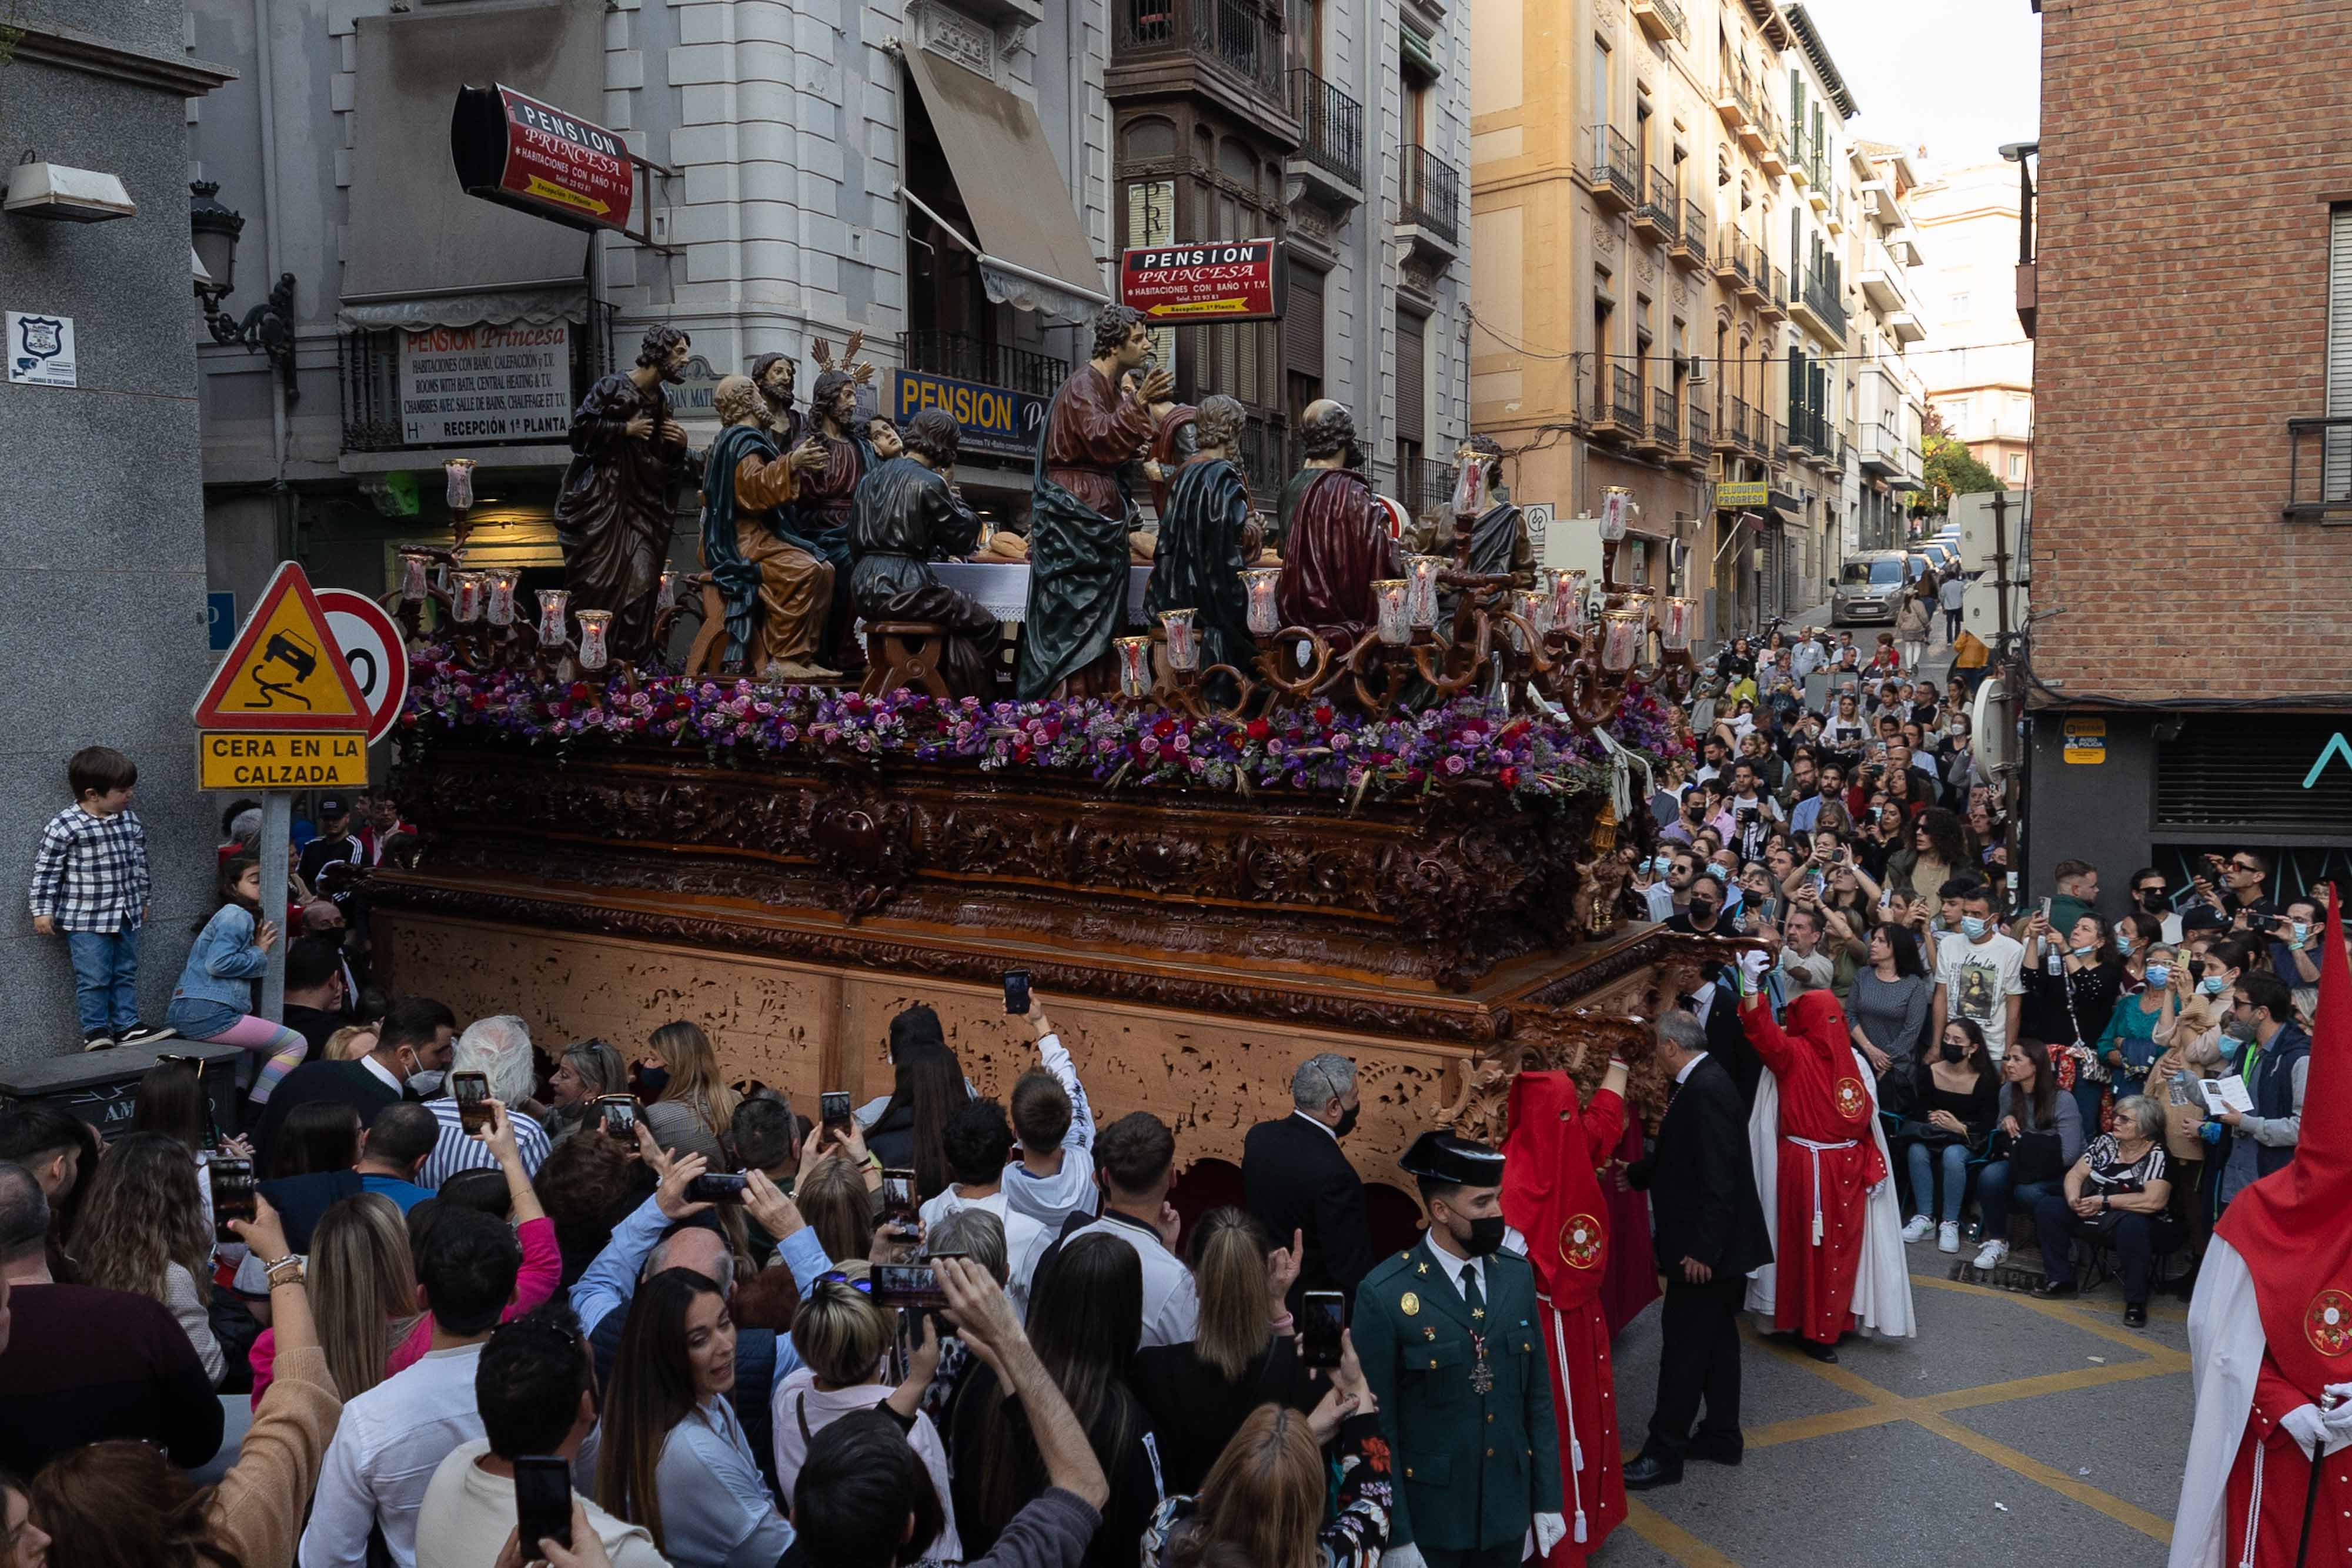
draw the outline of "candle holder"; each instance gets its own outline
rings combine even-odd
[[[565,622],[570,595],[568,591],[561,589],[543,589],[537,591],[540,612],[537,638],[543,648],[560,648],[569,641]]]
[[[1281,569],[1262,567],[1243,570],[1240,573],[1247,597],[1247,627],[1254,636],[1264,637],[1271,635],[1280,629],[1280,618],[1276,597]]]
[[[1433,629],[1439,617],[1438,577],[1447,562],[1445,558],[1429,554],[1413,554],[1407,557],[1408,585],[1408,616],[1412,627],[1422,630]]]
[[[1632,671],[1640,659],[1644,629],[1643,618],[1637,610],[1621,608],[1606,611],[1602,616],[1601,668],[1611,675],[1622,677]]]
[[[1164,630],[1168,662],[1172,670],[1187,674],[1198,671],[1200,649],[1195,623],[1196,609],[1180,608],[1160,612],[1160,618]]]
[[[483,573],[487,587],[486,615],[490,625],[502,628],[509,626],[514,622],[515,594],[520,574],[512,569],[497,569]]]
[[[1666,599],[1660,624],[1663,644],[1668,653],[1688,653],[1696,621],[1696,605],[1694,600],[1683,596]]]
[[[584,609],[574,615],[581,630],[577,655],[581,667],[588,672],[602,671],[609,664],[608,635],[612,612]]]
[[[1553,631],[1580,635],[1585,631],[1587,572],[1555,569],[1546,574],[1550,595],[1550,623]]]
[[[1514,612],[1533,632],[1538,639],[1548,636],[1553,629],[1549,597],[1540,591],[1530,590],[1515,591],[1513,597]]]
[[[656,599],[656,614],[666,614],[674,611],[677,602],[677,591],[680,574],[673,570],[666,570],[660,575]]]
[[[402,549],[398,555],[401,570],[400,596],[404,604],[421,606],[429,596],[432,552],[420,549]]]
[[[457,457],[445,460],[445,500],[452,515],[455,549],[461,553],[470,532],[469,515],[475,505],[474,473],[476,463],[471,459]]]
[[[480,622],[486,607],[487,591],[484,573],[477,570],[461,570],[453,574],[451,591],[453,619],[461,625],[472,626]]]
[[[1376,598],[1377,636],[1381,643],[1390,646],[1402,646],[1412,642],[1412,629],[1409,604],[1410,584],[1404,580],[1379,580],[1372,584]]]
[[[1612,486],[1604,487],[1602,506],[1599,522],[1599,531],[1601,541],[1610,544],[1621,543],[1625,538],[1631,522],[1640,516],[1641,509],[1629,487]]]
[[[1118,653],[1120,696],[1131,702],[1139,701],[1148,695],[1152,686],[1149,653],[1152,639],[1144,635],[1120,636],[1114,640]]]

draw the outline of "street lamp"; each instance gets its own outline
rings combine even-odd
[[[193,245],[209,280],[195,285],[195,292],[203,304],[207,327],[215,341],[266,354],[281,377],[288,402],[299,401],[295,361],[293,304],[296,279],[290,272],[280,276],[267,300],[253,307],[239,321],[220,309],[221,300],[233,291],[236,246],[245,222],[242,215],[216,201],[218,183],[207,181],[192,182],[191,229]]]

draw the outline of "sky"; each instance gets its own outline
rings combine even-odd
[[[2037,134],[2041,19],[2024,0],[1802,0],[1805,7],[1861,110],[1846,126],[1851,135],[1916,149],[1924,142],[1934,165],[1951,167],[1994,161],[2002,144],[2033,140]]]

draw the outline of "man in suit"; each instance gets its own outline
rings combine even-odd
[[[1750,1163],[1746,1113],[1732,1076],[1708,1054],[1706,1029],[1690,1013],[1678,1010],[1663,1016],[1656,1027],[1657,1057],[1675,1083],[1651,1155],[1627,1168],[1630,1185],[1649,1191],[1656,1231],[1656,1255],[1665,1277],[1658,1397],[1643,1448],[1622,1475],[1629,1491],[1678,1483],[1686,1456],[1737,1465],[1744,1448],[1739,1427],[1739,1341],[1737,1323],[1749,1270],[1771,1260],[1772,1249]],[[1704,1397],[1706,1415],[1695,1437],[1691,1430]]]
[[[1526,1260],[1499,1250],[1507,1226],[1499,1206],[1504,1158],[1490,1147],[1433,1131],[1421,1135],[1400,1166],[1418,1181],[1429,1224],[1420,1243],[1371,1269],[1356,1297],[1351,1334],[1397,1479],[1382,1568],[1517,1568],[1530,1529],[1539,1555],[1548,1555],[1568,1535],[1549,1372],[1541,1360],[1535,1279]]]
[[[1352,1296],[1373,1264],[1362,1180],[1339,1146],[1360,1117],[1360,1093],[1354,1065],[1347,1057],[1326,1051],[1300,1062],[1293,1076],[1294,1112],[1288,1116],[1255,1125],[1245,1137],[1242,1166],[1245,1207],[1278,1247],[1303,1236],[1304,1252],[1299,1274],[1287,1297],[1289,1310],[1297,1312],[1305,1290],[1336,1290]]]
[[[365,1127],[383,1108],[409,1097],[408,1082],[420,1073],[445,1071],[451,1057],[455,1016],[446,1005],[427,998],[405,997],[394,999],[380,1027],[375,1049],[359,1061],[307,1061],[276,1086],[255,1132],[257,1170],[268,1171],[277,1132],[295,1106],[317,1102],[341,1102],[357,1108]]]

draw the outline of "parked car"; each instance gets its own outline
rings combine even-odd
[[[1913,559],[1905,552],[1887,550],[1849,557],[1844,562],[1832,600],[1832,626],[1842,627],[1865,622],[1892,623],[1900,594],[1917,573],[1910,569]]]
[[[1939,538],[1929,539],[1919,546],[1919,551],[1926,556],[1938,570],[1948,570],[1959,560],[1957,540],[1948,541]]]

